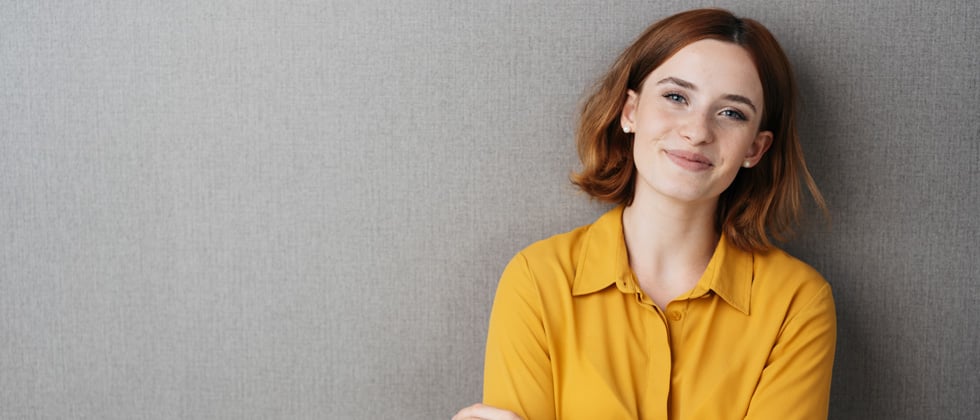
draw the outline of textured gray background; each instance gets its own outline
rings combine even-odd
[[[204,418],[445,418],[480,396],[483,341],[496,278],[511,255],[533,241],[590,221],[605,209],[576,193],[566,180],[575,165],[573,123],[583,91],[648,23],[687,7],[715,4],[761,20],[778,36],[797,68],[803,97],[802,132],[809,161],[833,211],[832,227],[813,223],[787,249],[819,268],[834,286],[839,310],[839,345],[833,385],[832,418],[972,418],[980,411],[980,193],[979,5],[975,0],[939,1],[800,2],[574,1],[527,4],[523,1],[215,1],[3,1],[0,5],[0,418],[136,419]]]

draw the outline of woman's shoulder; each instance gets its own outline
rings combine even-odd
[[[821,284],[827,283],[825,279],[814,267],[800,259],[779,248],[774,247],[764,252],[758,252],[754,254],[754,267],[757,275],[776,275],[789,278],[798,282]]]
[[[549,289],[555,287],[563,288],[571,287],[577,268],[582,246],[587,240],[590,224],[534,242],[523,249],[511,260],[511,265],[516,263],[525,267],[526,272],[532,282]]]
[[[556,297],[570,295],[575,273],[579,248],[588,230],[588,225],[581,227],[534,242],[517,253],[507,265],[500,279],[498,290],[515,290],[524,295],[549,296]]]
[[[512,261],[511,265],[519,264],[525,274],[540,287],[549,289],[558,288],[574,294],[599,288],[610,278],[620,278],[623,271],[628,271],[628,264],[622,230],[621,215],[621,206],[607,212],[591,224],[581,226],[533,243],[522,250]]]
[[[549,237],[533,242],[520,251],[520,254],[531,260],[536,261],[545,260],[569,255],[582,245],[592,224],[577,227],[571,230],[553,235]]]
[[[773,248],[765,252],[753,254],[753,288],[756,292],[766,295],[780,295],[795,302],[800,303],[823,296],[832,300],[831,285],[818,270],[809,264],[779,248]]]
[[[570,230],[535,242],[524,248],[520,253],[531,262],[545,262],[555,260],[575,262],[584,250],[591,247],[612,248],[616,245],[622,246],[623,239],[622,234],[622,207],[617,207],[607,211],[592,223],[583,225]]]

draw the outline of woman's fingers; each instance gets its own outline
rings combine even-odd
[[[512,412],[494,407],[478,403],[462,409],[451,419],[454,420],[522,420],[519,416]]]

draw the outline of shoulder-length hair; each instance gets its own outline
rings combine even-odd
[[[633,198],[637,172],[633,160],[633,134],[621,131],[620,120],[628,90],[640,91],[643,81],[649,74],[682,48],[697,40],[712,39],[738,44],[750,54],[760,77],[764,96],[764,107],[759,130],[773,132],[772,145],[755,167],[740,170],[732,183],[720,196],[716,216],[716,228],[727,236],[736,247],[749,251],[765,251],[773,245],[769,238],[784,241],[791,237],[800,220],[802,195],[801,181],[805,184],[818,206],[827,214],[825,202],[806,166],[797,133],[796,118],[797,89],[788,59],[771,33],[757,21],[737,17],[728,11],[716,9],[699,9],[673,15],[652,25],[620,55],[612,67],[594,87],[583,106],[576,139],[583,170],[570,176],[573,183],[594,198],[606,202],[629,205]]]

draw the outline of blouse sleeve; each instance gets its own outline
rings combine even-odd
[[[827,419],[829,398],[836,339],[836,319],[834,302],[829,285],[825,285],[820,291],[803,309],[787,322],[770,355],[750,404],[746,419],[777,419],[782,418],[805,419]]]
[[[506,267],[500,280],[491,312],[486,349],[483,398],[485,404],[513,411],[525,419],[555,419],[553,379],[539,290],[524,256],[519,253]]]

